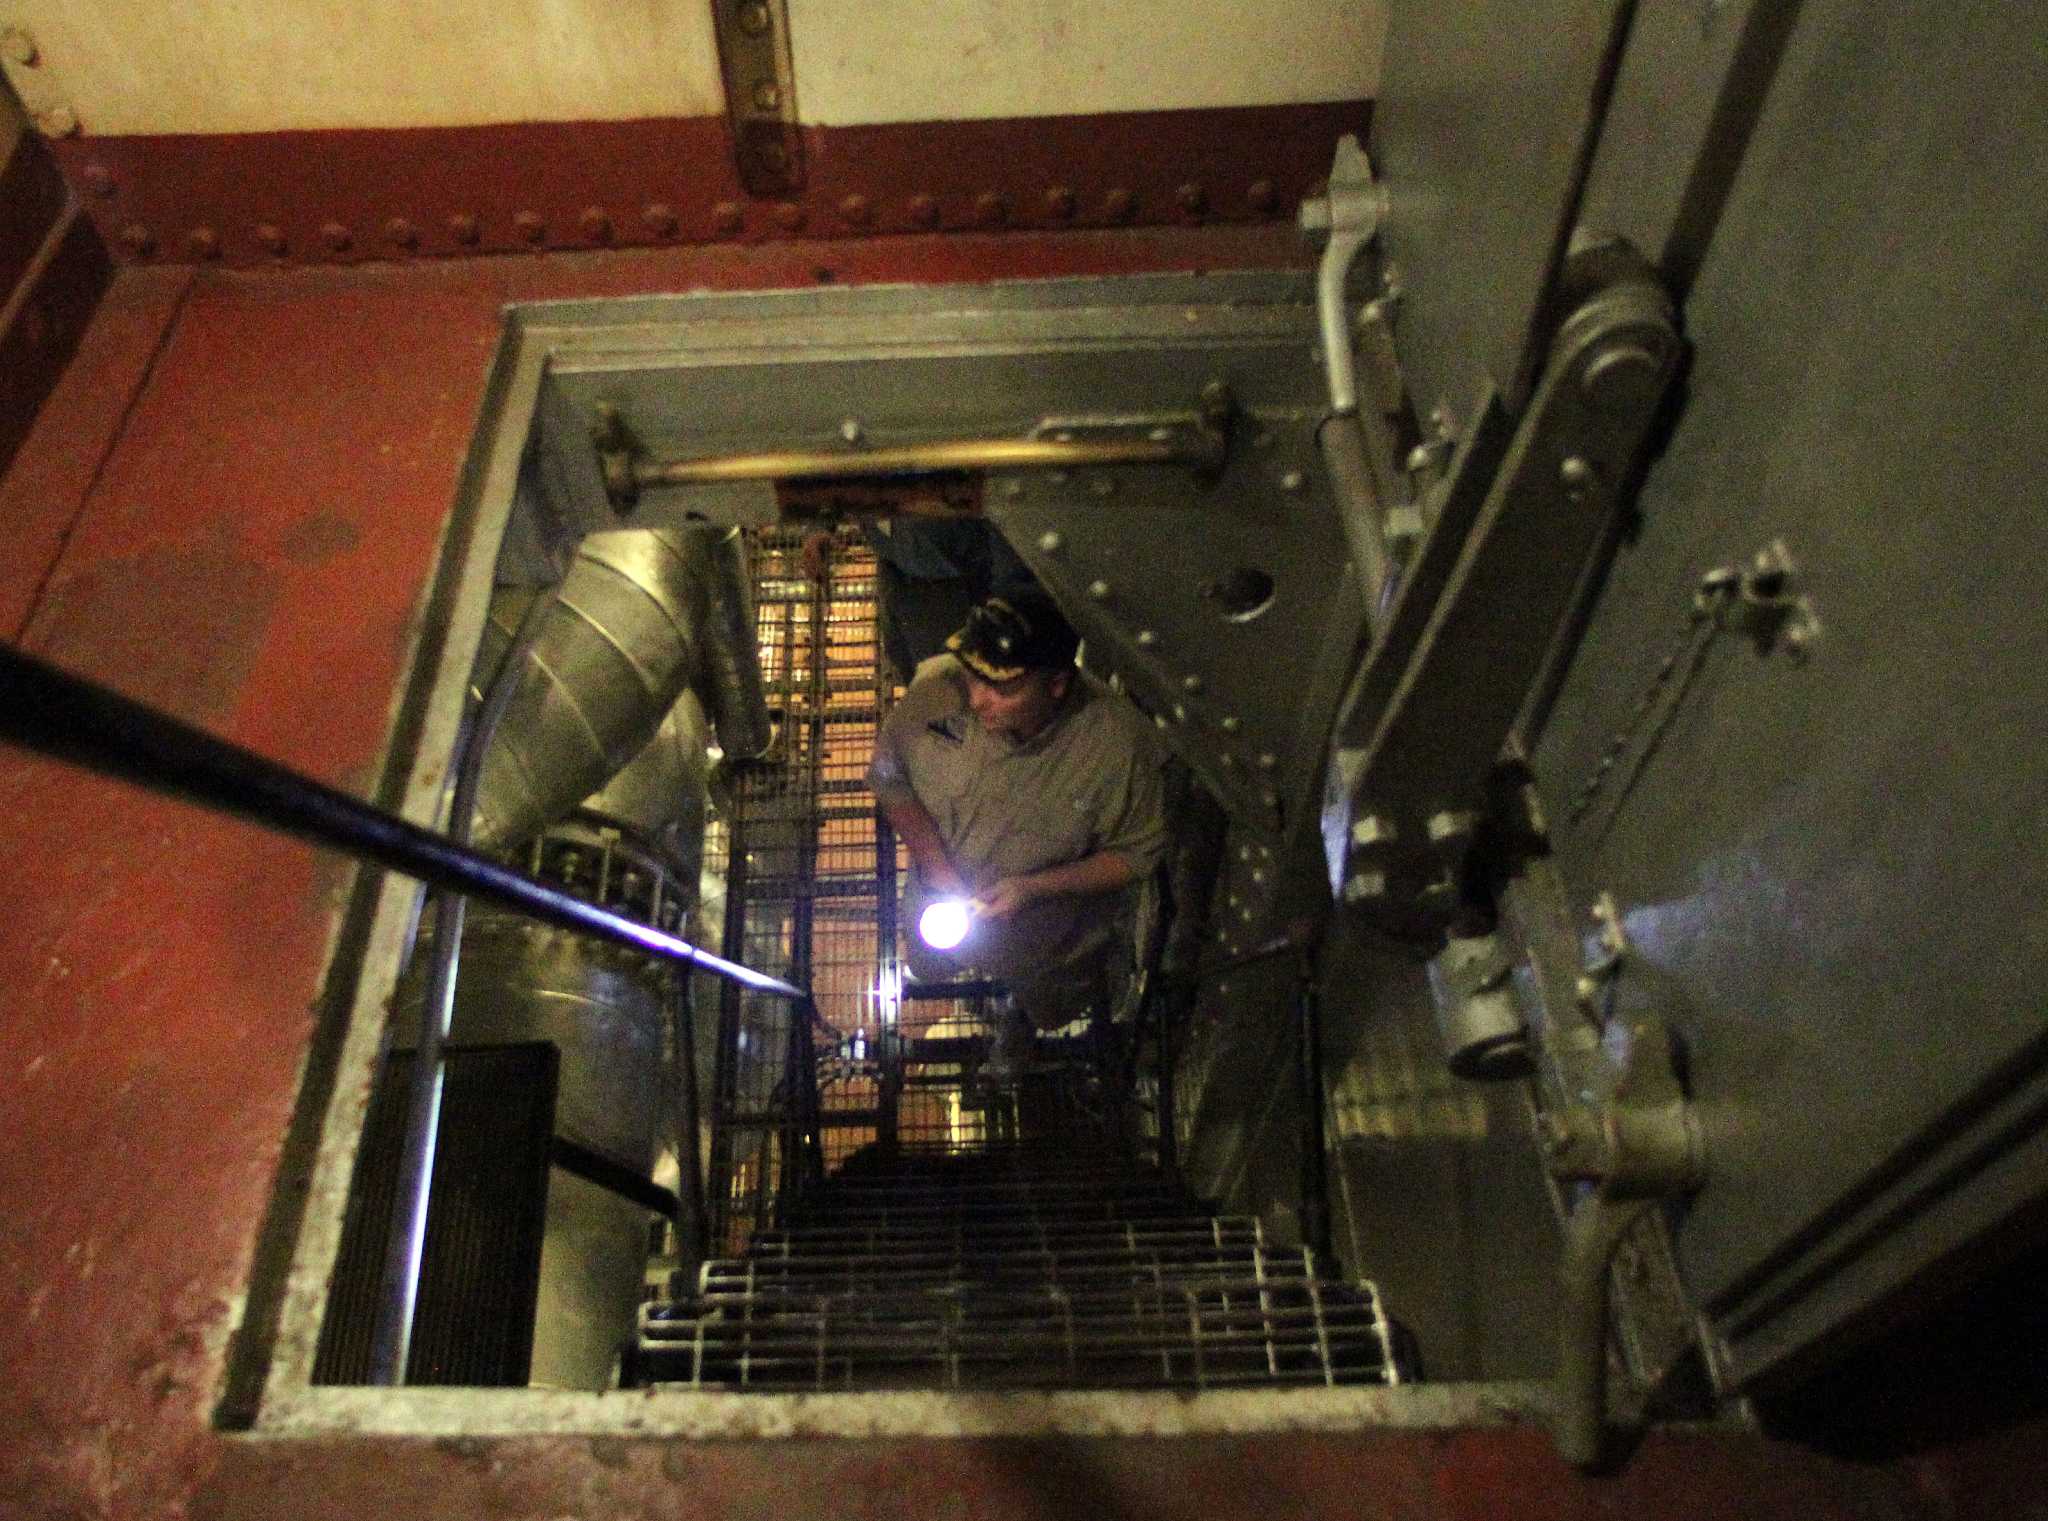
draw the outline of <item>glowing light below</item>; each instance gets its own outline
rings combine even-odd
[[[967,936],[972,920],[971,906],[964,900],[945,899],[929,905],[920,916],[919,933],[926,944],[940,951],[950,950],[961,944]]]

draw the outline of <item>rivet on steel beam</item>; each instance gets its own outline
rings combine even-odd
[[[420,240],[419,230],[410,220],[403,217],[393,217],[386,222],[384,229],[387,240],[396,247],[409,250],[417,247]]]
[[[1070,219],[1075,215],[1078,205],[1077,193],[1070,187],[1060,185],[1049,188],[1043,196],[1047,215],[1052,219],[1062,221]]]
[[[1279,483],[1283,491],[1290,493],[1300,492],[1305,483],[1305,477],[1302,471],[1296,470],[1288,470],[1281,475]]]
[[[287,238],[282,228],[274,223],[265,222],[257,225],[252,231],[255,242],[268,253],[274,256],[281,256],[286,253],[288,246]]]
[[[1108,190],[1104,198],[1104,213],[1108,220],[1120,222],[1128,220],[1135,214],[1137,202],[1134,192],[1127,187],[1118,186]]]
[[[1574,501],[1584,501],[1599,484],[1598,472],[1592,464],[1581,456],[1574,455],[1566,458],[1559,467],[1559,478],[1568,498]]]
[[[604,208],[593,205],[585,208],[579,216],[579,226],[586,239],[593,243],[609,243],[613,235],[613,224],[611,218]]]
[[[750,0],[739,7],[737,15],[741,29],[751,35],[759,36],[767,32],[772,24],[772,17],[768,6],[759,0]]]
[[[936,199],[929,194],[919,193],[911,197],[907,204],[907,215],[913,224],[924,227],[932,227],[938,224],[940,213]]]
[[[212,228],[202,226],[191,230],[186,236],[185,245],[188,254],[195,259],[209,260],[218,258],[221,252],[221,243],[218,235]]]
[[[873,217],[872,205],[866,196],[858,194],[848,194],[839,202],[839,213],[843,220],[854,227],[865,227],[871,224]]]
[[[977,220],[986,226],[999,226],[1006,222],[1008,217],[1008,206],[1005,196],[994,190],[987,190],[978,195],[975,204]]]
[[[54,139],[66,138],[78,133],[80,126],[79,119],[73,109],[67,105],[59,104],[38,112],[34,118],[37,126],[44,136]]]
[[[481,240],[481,222],[474,214],[458,213],[447,218],[446,226],[450,236],[459,245],[474,246]]]
[[[734,235],[742,230],[744,223],[743,209],[738,203],[731,201],[721,201],[712,208],[712,223],[715,231],[722,235]]]
[[[1064,548],[1064,540],[1062,535],[1056,531],[1047,531],[1039,537],[1038,544],[1040,551],[1049,555],[1058,553]]]
[[[1090,583],[1087,589],[1090,598],[1099,601],[1106,601],[1112,596],[1112,585],[1106,580],[1098,579]]]
[[[781,96],[778,85],[770,80],[763,80],[755,84],[751,93],[752,102],[757,109],[763,112],[775,112],[780,108]]]
[[[863,425],[857,417],[849,416],[841,421],[838,431],[843,441],[850,446],[857,446],[863,441],[865,434]]]
[[[1135,641],[1140,648],[1150,649],[1156,647],[1158,640],[1156,632],[1150,629],[1141,629],[1136,634]]]
[[[1204,688],[1203,678],[1197,674],[1190,674],[1183,677],[1181,684],[1183,691],[1191,695],[1199,694]]]
[[[1001,489],[1001,494],[1007,498],[1016,498],[1022,496],[1024,489],[1023,483],[1019,479],[1012,477],[1002,482]]]
[[[154,252],[156,245],[154,235],[140,223],[129,223],[122,227],[118,235],[120,243],[131,254],[138,257],[145,257]]]
[[[1272,182],[1266,178],[1254,181],[1247,189],[1246,194],[1247,203],[1253,211],[1263,214],[1272,211],[1277,203],[1277,196]]]
[[[1175,704],[1171,710],[1174,722],[1184,724],[1189,721],[1189,711],[1183,704]]]
[[[776,204],[773,214],[777,223],[785,232],[796,232],[803,228],[807,219],[805,208],[798,202],[785,200]]]
[[[1257,758],[1257,766],[1263,771],[1271,771],[1275,769],[1278,763],[1276,754],[1269,752],[1262,752]]]
[[[353,235],[345,225],[335,221],[330,221],[323,224],[320,230],[320,235],[323,243],[331,252],[338,253],[345,252],[353,246]]]
[[[521,237],[529,243],[536,244],[542,242],[546,235],[545,222],[538,213],[530,209],[525,209],[517,213],[513,219],[515,228]]]
[[[38,46],[32,35],[19,27],[9,27],[0,32],[0,56],[4,56],[8,61],[24,67],[34,67],[38,65],[40,56]]]
[[[641,219],[648,232],[657,237],[669,237],[675,235],[679,227],[679,217],[673,206],[664,202],[648,203],[643,209]]]
[[[1224,733],[1238,733],[1242,727],[1242,720],[1236,715],[1228,715],[1220,720],[1219,726]]]
[[[1207,192],[1201,184],[1194,182],[1187,182],[1179,186],[1176,192],[1176,201],[1182,211],[1191,216],[1199,216],[1206,210],[1208,202]]]
[[[1219,766],[1225,771],[1234,771],[1238,763],[1237,758],[1232,752],[1224,751],[1219,754],[1218,759]]]
[[[103,165],[95,163],[87,165],[81,174],[87,189],[100,196],[111,196],[115,190],[115,185],[110,171]]]

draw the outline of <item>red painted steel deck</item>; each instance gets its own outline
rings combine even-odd
[[[1902,1516],[1920,1514],[1904,1480],[1744,1439],[1664,1435],[1612,1484],[1566,1475],[1536,1431],[1148,1441],[684,1444],[582,1440],[290,1441],[216,1435],[210,1418],[291,1112],[348,870],[308,849],[11,752],[0,756],[0,830],[7,856],[0,956],[0,1516],[1119,1516]],[[330,781],[370,787],[505,301],[895,278],[925,281],[1297,263],[1306,256],[1285,229],[878,240],[263,273],[133,271],[121,276],[0,493],[0,627],[33,649]]]

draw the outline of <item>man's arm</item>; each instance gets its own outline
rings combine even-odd
[[[878,797],[878,808],[896,835],[906,846],[919,875],[928,885],[944,892],[965,895],[971,890],[946,855],[936,824],[928,811],[912,794]]]
[[[1116,850],[1101,850],[1075,861],[1000,880],[978,900],[982,917],[1003,919],[1032,903],[1048,897],[1093,895],[1118,891],[1135,881],[1140,874],[1136,862]]]

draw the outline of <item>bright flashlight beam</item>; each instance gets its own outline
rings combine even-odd
[[[933,903],[924,910],[919,920],[919,934],[927,945],[937,950],[948,951],[960,945],[967,936],[973,917],[970,902],[960,899],[945,899]]]

